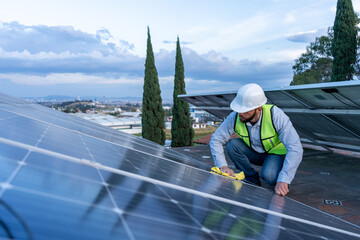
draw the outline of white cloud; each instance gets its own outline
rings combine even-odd
[[[37,25],[29,26],[21,24],[17,22],[11,22],[9,23],[3,23],[0,27],[0,47],[6,51],[17,51],[21,52],[25,50],[33,54],[41,52],[50,52],[59,53],[64,52],[79,53],[83,54],[95,51],[98,51],[105,55],[114,54],[121,54],[121,55],[133,53],[133,45],[125,41],[114,38],[107,29],[101,29],[96,32],[96,34],[92,34],[80,31],[71,26],[53,26]]]
[[[162,84],[173,84],[174,80],[174,76],[167,76],[165,77],[159,77],[159,83]]]
[[[286,38],[288,40],[294,42],[310,42],[315,41],[315,38],[326,34],[327,30],[327,28],[323,28],[321,29],[313,30],[304,32],[300,32],[293,34],[288,34]]]
[[[98,31],[96,36],[76,30],[70,27],[25,26],[18,23],[9,23],[0,28],[0,79],[7,87],[22,86],[23,92],[27,93],[26,86],[37,86],[45,91],[46,86],[61,90],[71,86],[77,86],[79,91],[84,91],[96,92],[96,88],[114,92],[119,86],[122,92],[126,94],[126,88],[131,87],[134,94],[142,91],[145,59],[131,53],[131,43],[123,42],[124,49],[119,45],[113,46],[113,35],[105,29]],[[218,51],[211,50],[201,54],[190,48],[182,47],[182,54],[184,63],[187,89],[196,90],[226,90],[247,82],[254,82],[261,83],[267,81],[274,81],[291,77],[291,69],[292,61],[265,62],[257,60],[253,61],[246,59],[236,60],[226,57]],[[155,60],[161,87],[166,93],[172,94],[175,68],[175,43],[173,49],[169,50],[162,49],[155,53]],[[31,36],[41,37],[42,44],[26,46],[12,42],[13,33],[17,37],[29,40]],[[242,38],[237,32],[246,27],[246,22],[222,30],[222,38],[229,38],[233,34],[238,34],[234,37]],[[260,29],[248,31],[248,35],[254,34],[266,26],[265,21],[266,17],[262,15],[260,23],[253,23],[252,27],[259,27]],[[62,36],[60,40],[56,40],[57,33]],[[220,41],[238,41],[235,39],[231,40],[224,39]],[[83,50],[75,48],[79,45]],[[290,53],[283,53],[289,57]]]
[[[81,56],[87,56],[98,57],[103,56],[99,51],[95,51],[91,53],[81,54],[71,53],[68,51],[57,53],[49,51],[47,52],[42,51],[35,53],[31,53],[27,50],[19,51],[6,51],[0,47],[0,58],[24,59],[40,60],[49,59],[59,59],[63,58],[64,59],[73,58]]]
[[[43,85],[73,84],[112,84],[119,85],[123,84],[132,85],[143,85],[143,78],[127,78],[123,77],[117,78],[101,76],[89,75],[84,74],[80,73],[52,73],[45,75],[34,75],[14,73],[0,73],[0,79],[4,79],[9,80],[13,83],[24,85],[32,85],[36,86]]]
[[[267,59],[267,63],[276,63],[280,61],[281,60],[287,59],[288,61],[292,61],[295,59],[299,58],[301,55],[301,54],[306,52],[306,49],[298,49],[294,50],[284,50],[276,52],[271,58]]]

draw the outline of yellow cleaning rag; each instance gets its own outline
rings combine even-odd
[[[229,176],[229,174],[223,172],[217,167],[212,167],[211,170],[211,172],[217,174],[221,175],[237,180],[243,180],[245,177],[244,172],[240,171],[242,172],[235,174],[235,177]]]

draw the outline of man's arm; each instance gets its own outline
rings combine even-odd
[[[235,133],[234,128],[236,113],[237,112],[232,112],[224,121],[218,128],[212,136],[211,140],[210,141],[210,147],[211,151],[214,161],[215,166],[219,167],[223,173],[224,172],[225,172],[232,176],[234,176],[234,172],[229,168],[227,167],[227,163],[225,157],[223,145],[225,145],[230,137]]]
[[[290,184],[294,177],[297,169],[302,159],[303,153],[303,149],[298,135],[289,118],[282,110],[277,107],[273,107],[273,122],[279,136],[280,141],[283,143],[287,151],[287,153],[283,165],[282,169],[279,174],[275,191],[280,193],[280,195],[287,194],[289,190],[288,189],[288,184]]]

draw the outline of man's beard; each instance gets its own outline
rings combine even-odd
[[[246,119],[244,119],[240,117],[240,121],[243,123],[245,123],[249,122],[255,118],[257,110],[256,112],[256,109],[253,115]]]

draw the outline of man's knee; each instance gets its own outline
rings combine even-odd
[[[240,138],[239,138],[232,138],[234,139],[230,139],[227,143],[225,147],[226,150],[228,154],[234,152],[232,151],[241,152],[245,149],[243,149],[245,144]]]
[[[274,171],[263,169],[265,170],[261,172],[261,176],[260,177],[268,184],[272,186],[275,186],[277,181],[278,175],[278,173]]]
[[[230,151],[233,151],[237,144],[236,144],[234,140],[236,139],[230,139],[227,143],[225,147],[225,148],[228,154]]]
[[[272,186],[274,186],[276,185],[278,176],[282,168],[285,155],[269,155],[266,159],[263,166],[261,174],[261,178],[268,184]]]

